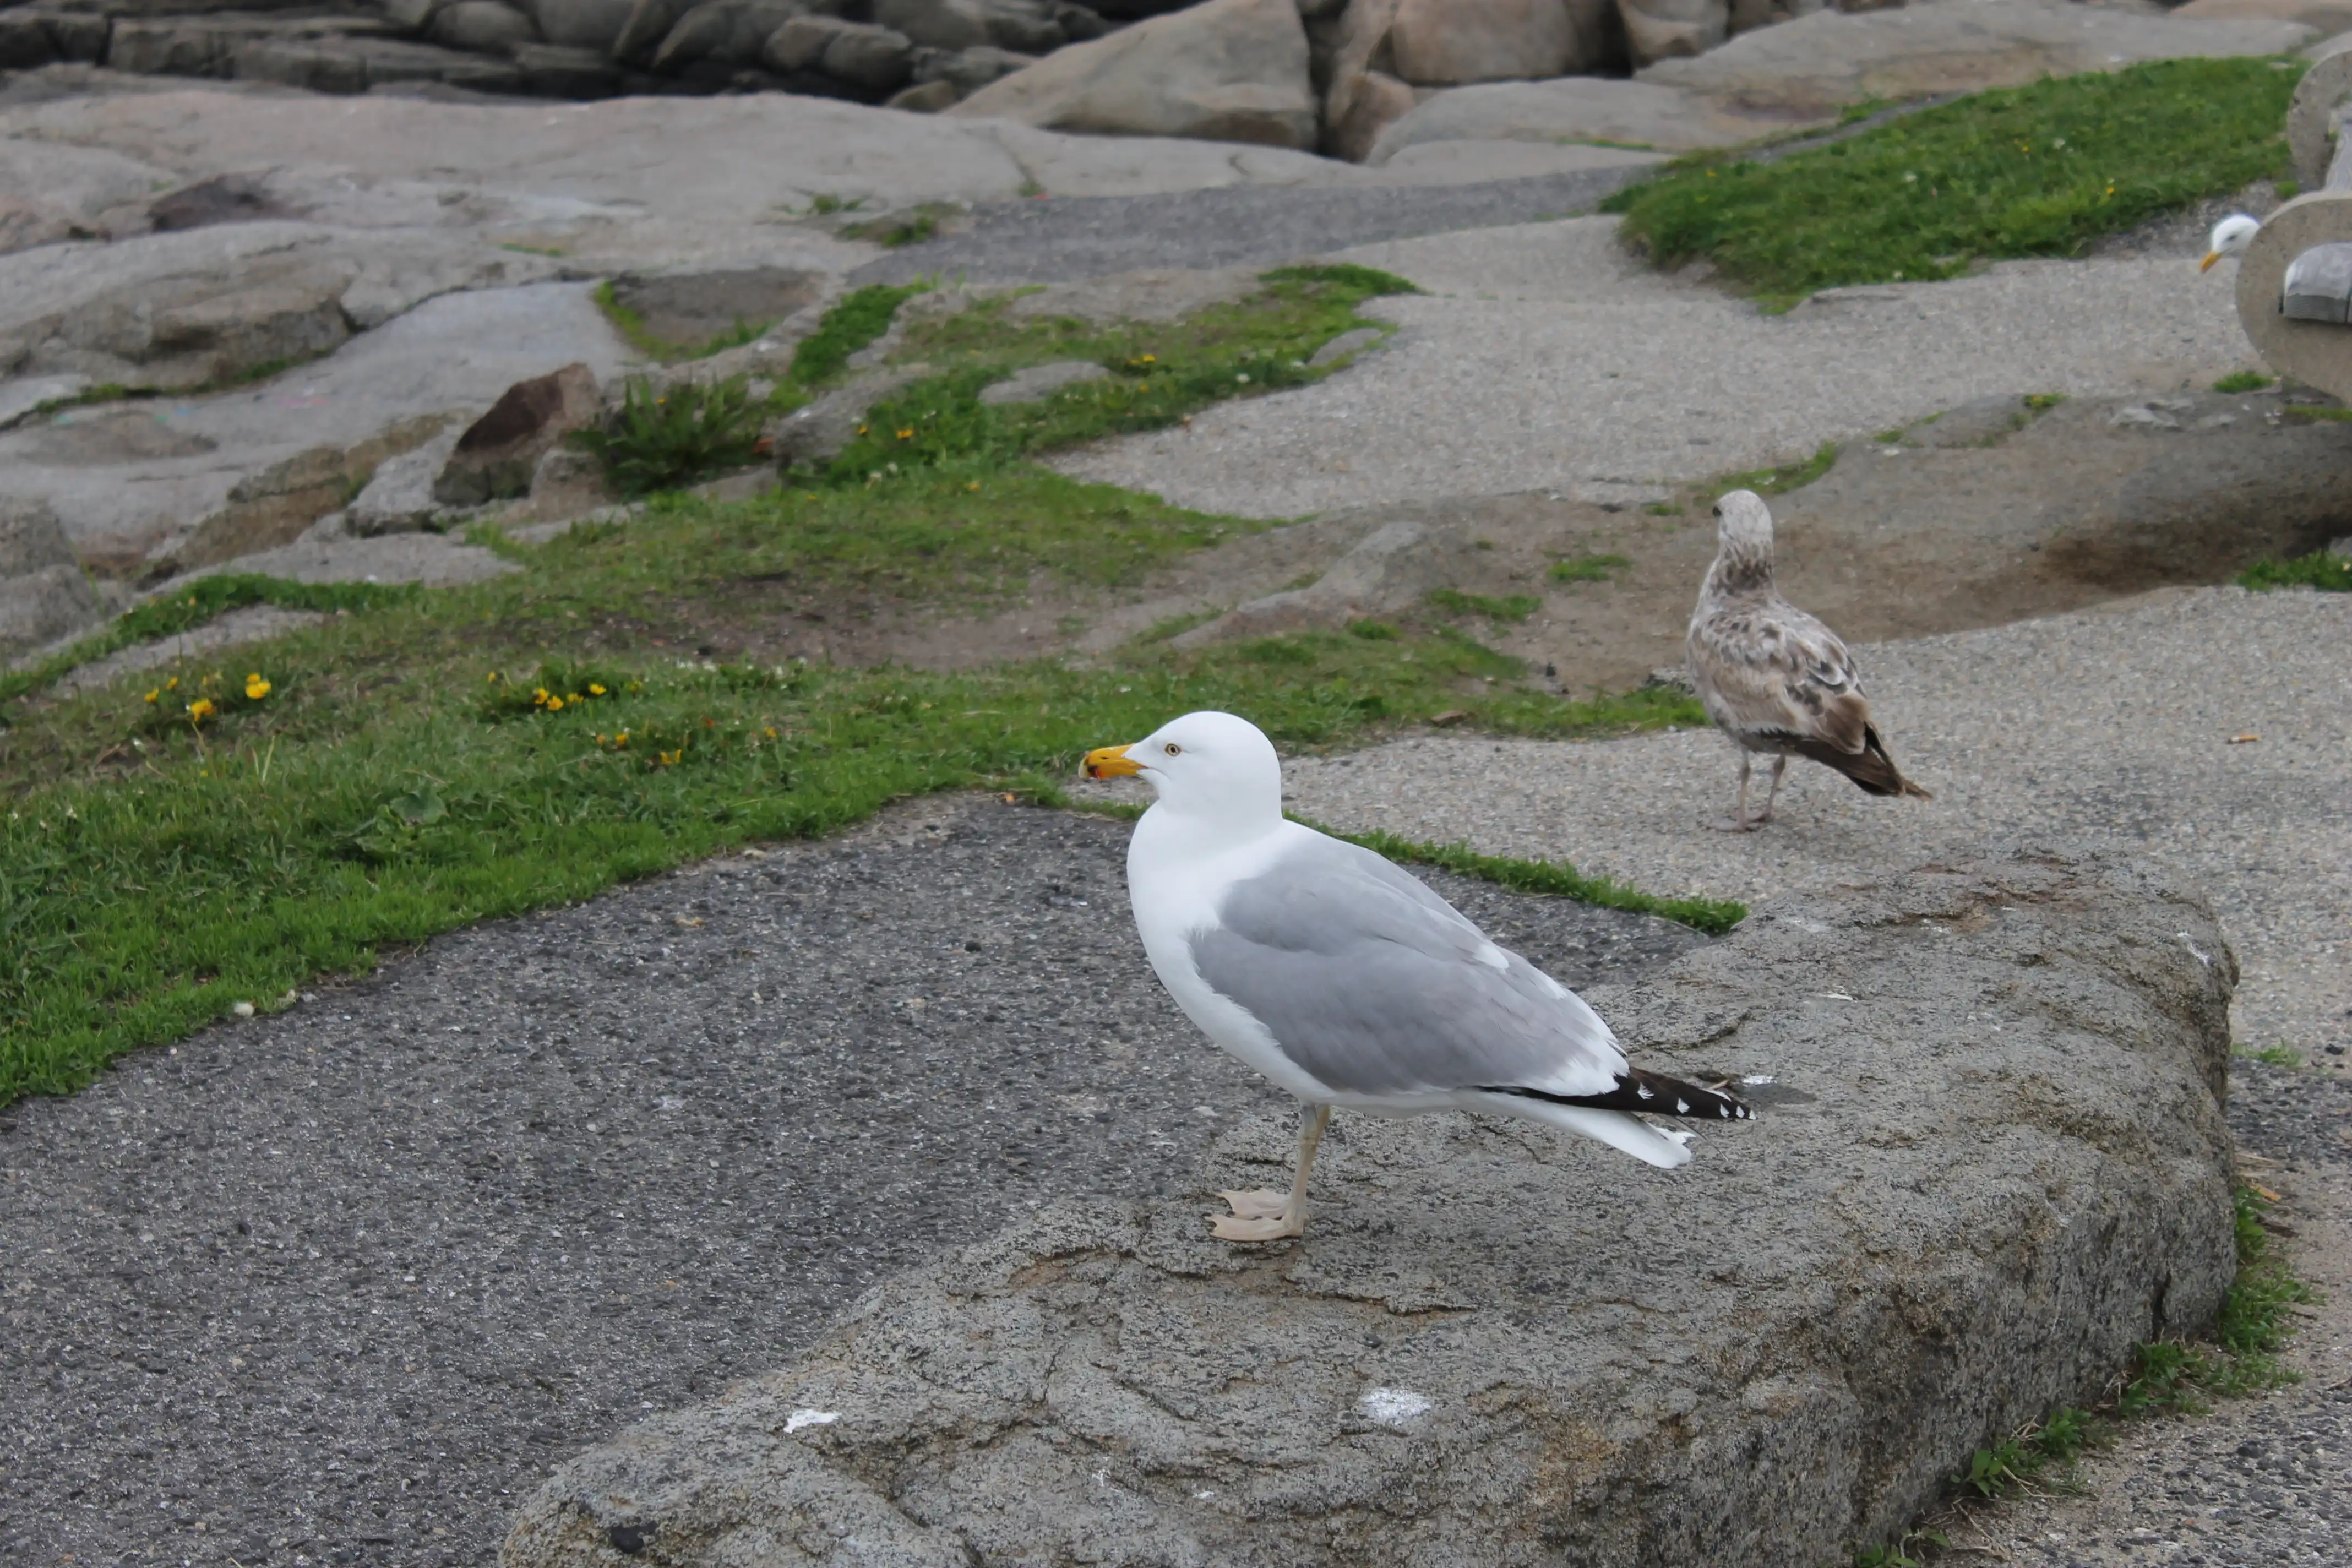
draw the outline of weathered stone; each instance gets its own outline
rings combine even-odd
[[[1748,116],[1694,93],[1656,81],[1578,77],[1551,81],[1475,85],[1433,94],[1391,124],[1363,158],[1375,166],[1386,164],[1406,148],[1428,142],[1608,141],[1677,152],[1738,144],[1802,121]]]
[[[71,239],[98,237],[109,230],[109,213],[148,197],[160,183],[170,183],[173,176],[160,166],[104,149],[57,144],[24,138],[0,138],[0,254]],[[14,13],[0,11],[0,26]]]
[[[2115,69],[2137,61],[2193,56],[2270,55],[2290,52],[2310,36],[2307,28],[2285,22],[2198,20],[2054,0],[1972,0],[1967,5],[1924,5],[1858,14],[1827,10],[1739,36],[1695,58],[1664,59],[1641,70],[1641,79],[1692,89],[1757,112],[1832,116],[1844,104],[1871,95],[1896,99],[2021,83],[2050,75]]]
[[[1305,149],[1315,145],[1318,123],[1309,77],[1307,39],[1294,0],[1207,0],[1192,8],[1150,20],[1090,43],[1073,45],[981,90],[949,112],[953,115],[1000,116],[1043,127],[1110,133],[1181,136]]]
[[[1411,86],[1381,71],[1370,70],[1360,74],[1345,96],[1346,112],[1336,120],[1327,119],[1321,146],[1328,154],[1358,163],[1368,159],[1390,127],[1410,115],[1419,99]]]
[[[454,420],[432,438],[414,449],[385,459],[343,511],[342,531],[350,537],[368,537],[425,528],[449,508],[434,498],[436,481],[454,451],[464,426]]]
[[[1191,649],[1225,641],[1311,628],[1338,626],[1357,619],[1412,608],[1433,588],[1446,585],[1474,546],[1448,531],[1435,531],[1416,521],[1402,520],[1386,523],[1360,541],[1309,586],[1272,594],[1244,604],[1172,639],[1175,647]]]
[[[952,50],[992,46],[1031,55],[1048,54],[1073,40],[1058,20],[1059,7],[1046,0],[878,0],[873,14],[873,22],[901,33],[919,46]]]
[[[621,75],[615,65],[598,50],[547,44],[522,44],[512,45],[508,51],[526,90],[544,96],[585,100],[609,96],[621,90]]]
[[[834,38],[855,25],[831,16],[802,16],[786,22],[771,36],[762,47],[761,59],[770,68],[782,72],[818,68]]]
[[[656,70],[673,73],[702,61],[747,66],[757,63],[769,37],[808,7],[793,0],[710,0],[686,12],[661,42],[651,61]]]
[[[57,566],[79,567],[78,560],[53,509],[47,502],[36,500],[0,499],[0,578],[15,578]]]
[[[1991,446],[2030,425],[2040,411],[2021,394],[1978,398],[1904,430],[1901,439],[1902,445],[1931,448],[1956,448]]]
[[[828,392],[777,422],[764,436],[777,469],[788,472],[793,468],[829,461],[855,440],[869,409],[929,373],[926,366],[904,366],[869,371]]]
[[[914,53],[912,77],[917,85],[944,82],[953,89],[957,101],[999,79],[1037,63],[1034,57],[984,45],[956,51],[918,48]]]
[[[1402,0],[1391,24],[1390,42],[1397,77],[1412,84],[1449,86],[1478,81],[1552,77],[1582,68],[1581,42],[1566,0]]]
[[[433,497],[445,505],[470,505],[526,493],[540,458],[570,434],[596,423],[603,411],[596,374],[584,363],[576,363],[511,385],[488,411],[466,429],[433,485]]]
[[[1098,363],[1084,361],[1065,361],[1027,367],[1006,379],[988,385],[979,394],[979,402],[991,405],[1007,405],[1038,402],[1068,386],[1107,378],[1111,373]]]
[[[1664,59],[1699,54],[1720,45],[1729,34],[1730,10],[1728,0],[1619,0],[1619,8],[1633,63],[1639,68]]]
[[[387,24],[399,31],[413,34],[424,31],[435,14],[453,0],[385,0],[384,16]]]
[[[500,54],[515,44],[539,41],[538,30],[529,16],[520,10],[495,0],[455,0],[434,14],[427,30],[432,40],[447,47]]]
[[[907,83],[911,73],[912,44],[904,35],[878,26],[846,24],[830,39],[821,58],[821,68],[830,76],[876,95],[893,92]]]
[[[649,64],[656,50],[691,6],[690,0],[633,0],[629,14],[610,49],[615,60],[636,65]]]
[[[2295,177],[2305,189],[2320,189],[2329,184],[2331,168],[2338,162],[2341,151],[2338,126],[2343,105],[2352,99],[2352,30],[2315,49],[2316,58],[2298,83],[2288,110],[2286,130]]]
[[[1208,1238],[1202,1198],[1059,1204],[865,1296],[793,1366],[641,1424],[564,1466],[522,1509],[499,1558],[505,1568],[610,1564],[624,1537],[670,1564],[1033,1562],[1141,1563],[1817,1564],[1893,1538],[1979,1448],[2060,1405],[2093,1402],[2140,1342],[2208,1322],[2233,1275],[2232,1146],[2222,1115],[2235,963],[2204,900],[2143,867],[2032,847],[1953,858],[1884,884],[1777,900],[1649,985],[1597,991],[1595,1004],[1644,1063],[1746,1086],[1759,1119],[1703,1136],[1689,1167],[1657,1173],[1590,1142],[1454,1114],[1393,1121],[1341,1113],[1317,1168],[1315,1228],[1291,1246],[1234,1248]],[[1210,1159],[1234,1186],[1277,1180],[1290,1155],[1286,1120],[1255,1115],[1219,1138]]]
[[[952,82],[936,79],[906,88],[887,100],[885,107],[909,112],[931,114],[942,112],[959,100],[959,95]]]
[[[551,45],[611,52],[634,11],[635,0],[530,0],[527,8],[541,37]]]
[[[436,414],[403,420],[350,448],[324,446],[305,449],[242,479],[228,491],[225,503],[190,530],[151,554],[145,565],[150,578],[192,570],[292,543],[321,518],[344,507],[357,486],[383,464],[426,441],[442,430],[447,416]]]

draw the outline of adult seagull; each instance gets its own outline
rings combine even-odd
[[[1717,1121],[1749,1118],[1748,1107],[1731,1097],[1630,1066],[1607,1026],[1580,998],[1517,954],[1496,944],[1429,888],[1383,858],[1284,818],[1279,758],[1262,731],[1235,715],[1202,710],[1172,721],[1139,742],[1089,752],[1084,768],[1091,778],[1140,776],[1158,795],[1132,834],[1128,869],[1133,911],[1150,963],[1177,1004],[1213,1041],[1300,1100],[1303,1114],[1292,1189],[1221,1192],[1234,1212],[1215,1221],[1213,1235],[1231,1241],[1267,1241],[1303,1234],[1310,1166],[1334,1107],[1399,1117],[1456,1108],[1517,1116],[1595,1138],[1661,1168],[1687,1163],[1686,1133],[1664,1131],[1633,1113]]]
[[[1774,582],[1773,520],[1763,500],[1750,490],[1726,493],[1713,510],[1718,521],[1718,552],[1704,582],[1687,632],[1687,656],[1694,684],[1711,720],[1739,749],[1738,795],[1734,816],[1713,826],[1727,831],[1751,831],[1769,821],[1780,782],[1790,753],[1832,767],[1871,795],[1933,797],[1897,771],[1876,730],[1852,658],[1841,639],[1822,622],[1780,596]],[[1774,755],[1767,803],[1752,818],[1746,810],[1753,754]]]

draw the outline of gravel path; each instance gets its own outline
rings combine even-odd
[[[2233,1020],[2239,1038],[2262,1047],[2280,1041],[2340,1067],[2352,1027],[2352,595],[2176,589],[2090,612],[1858,650],[1880,726],[1903,770],[1936,793],[1933,802],[1877,800],[1816,765],[1792,763],[1773,825],[1745,836],[1704,831],[1734,800],[1736,754],[1712,730],[1652,735],[1597,745],[1423,736],[1345,758],[1297,761],[1287,771],[1295,808],[1323,821],[1428,838],[1465,838],[1488,851],[1559,859],[1662,893],[1693,892],[1752,900],[1815,880],[1885,875],[1968,844],[2003,838],[2080,838],[2178,866],[2214,897],[2244,971]]]
[[[1126,908],[1123,824],[960,798],[918,804],[833,844],[724,859],[572,909],[453,934],[357,984],[133,1058],[83,1093],[0,1111],[0,1560],[12,1564],[488,1564],[515,1496],[648,1408],[678,1405],[785,1362],[864,1288],[1055,1194],[1183,1191],[1217,1120],[1251,1113],[1279,1097],[1196,1037],[1150,976]],[[1470,914],[1574,984],[1635,979],[1703,940],[1678,926],[1437,877]]]
[[[1066,281],[1141,268],[1207,268],[1244,264],[1278,265],[1349,246],[1588,213],[1607,195],[1647,172],[1641,163],[1519,179],[1467,184],[1282,187],[1239,185],[1148,196],[1071,197],[980,205],[965,232],[903,247],[853,272],[853,283],[904,282],[926,276],[963,279],[976,284]]]
[[[2177,390],[2251,363],[2226,266],[2206,274],[2175,258],[2004,263],[1967,280],[1841,289],[1774,317],[1698,279],[1660,276],[1617,247],[1614,218],[1591,217],[1361,247],[1333,258],[1398,271],[1430,292],[1371,301],[1365,312],[1402,325],[1388,349],[1310,388],[1214,405],[1181,430],[1122,437],[1059,461],[1065,472],[1160,494],[1180,504],[1255,517],[1287,517],[1347,506],[1548,489],[1598,500],[1622,499],[1625,487],[1686,480],[1802,458],[1821,444],[1897,426],[1982,395]]]

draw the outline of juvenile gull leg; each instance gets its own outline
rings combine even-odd
[[[1788,759],[1786,753],[1775,754],[1768,791],[1768,798],[1761,812],[1751,823],[1750,826],[1759,826],[1770,821],[1778,790],[1787,765]]]
[[[1745,747],[1739,749],[1739,774],[1736,810],[1730,817],[1720,819],[1710,825],[1717,831],[1729,832],[1753,831],[1759,824],[1760,819],[1749,818],[1746,803],[1751,773],[1751,756]]]
[[[1228,1202],[1234,1215],[1215,1219],[1213,1233],[1218,1238],[1234,1241],[1265,1241],[1302,1236],[1307,1215],[1307,1194],[1312,1163],[1331,1113],[1329,1105],[1302,1105],[1294,1182],[1287,1196],[1268,1189],[1223,1191],[1216,1194]]]

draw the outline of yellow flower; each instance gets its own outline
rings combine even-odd
[[[256,673],[248,676],[245,687],[245,693],[248,700],[257,701],[267,697],[272,689],[272,684]]]
[[[897,433],[897,438],[902,440],[910,440],[915,432],[912,427],[899,429]]]
[[[775,739],[778,735],[778,731],[772,727],[767,727],[764,731],[767,737],[771,739]]]
[[[615,735],[613,742],[615,747],[625,747],[629,742],[630,737],[628,731],[622,731]]]
[[[564,700],[572,703],[577,704],[583,700],[579,693],[575,692],[568,695]]]
[[[981,482],[977,480],[969,481],[967,487],[969,491],[977,492],[982,489]]]
[[[544,706],[551,712],[560,710],[564,705],[564,700],[562,697],[551,696],[546,699]]]
[[[199,722],[211,716],[216,711],[216,706],[208,699],[201,698],[187,706],[187,710],[193,721]]]
[[[673,765],[678,762],[682,756],[682,748],[676,751],[666,751],[659,752],[660,764],[665,766]]]
[[[487,678],[487,681],[492,683],[496,682],[499,679],[499,672],[494,670],[488,673]]]
[[[607,689],[601,684],[591,682],[588,688],[590,694],[596,697],[601,697],[607,694]]]
[[[533,700],[535,705],[543,705],[549,699],[549,694],[544,687],[534,688]]]
[[[167,690],[175,689],[179,684],[179,678],[173,677],[167,680],[163,689]]]
[[[144,700],[151,704],[157,703],[162,689],[150,689],[144,697]]]
[[[865,425],[860,425],[856,430],[856,434],[862,436],[867,433],[869,427]]]

